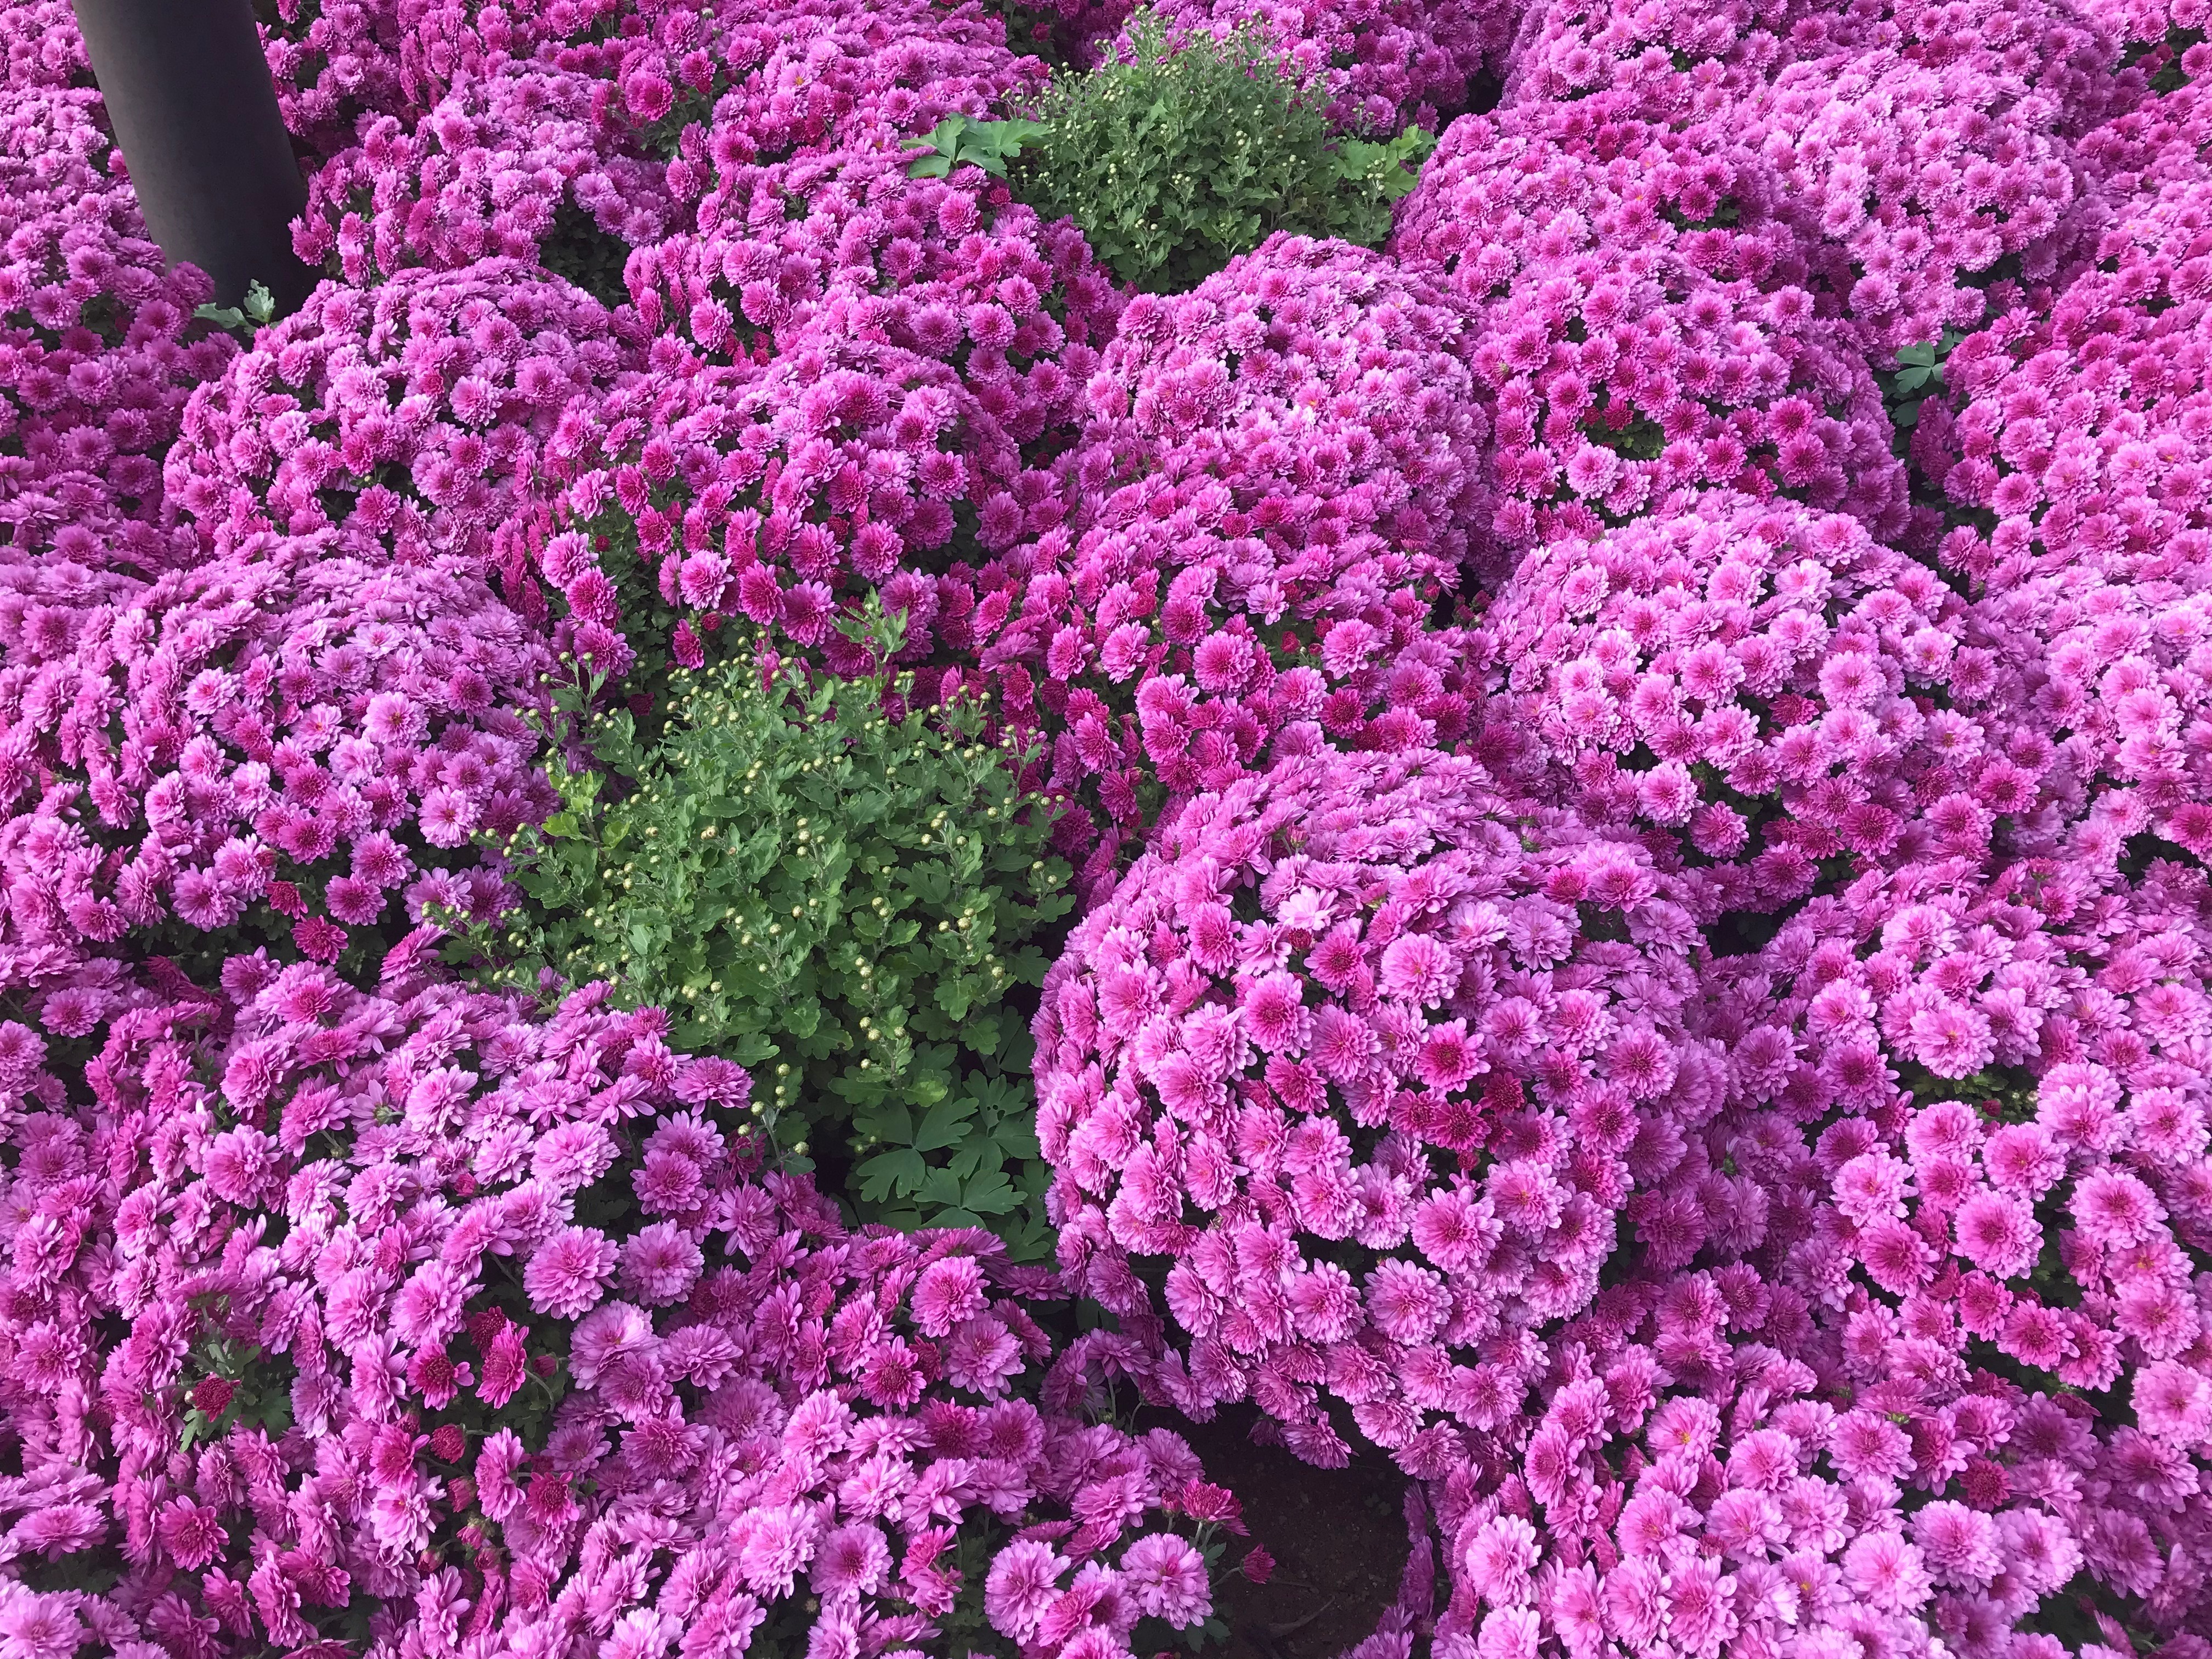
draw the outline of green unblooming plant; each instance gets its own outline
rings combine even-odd
[[[457,939],[453,955],[495,982],[521,988],[608,979],[623,1003],[665,1009],[678,1049],[723,1055],[753,1070],[754,1110],[784,1161],[840,1178],[860,1217],[900,1224],[989,1225],[1031,1259],[1050,1252],[1041,1208],[1046,1176],[1035,1137],[1027,1015],[1008,994],[1041,983],[1047,962],[1037,936],[1071,908],[1070,867],[1048,853],[1048,805],[1018,785],[1022,756],[988,738],[989,709],[979,701],[902,713],[910,679],[826,680],[762,657],[672,674],[666,726],[645,747],[626,707],[586,716],[580,746],[546,763],[563,808],[505,847],[526,901],[520,912]],[[876,609],[854,628],[884,664],[896,650],[902,617]]]
[[[1320,88],[1294,77],[1254,21],[1221,37],[1206,31],[1172,34],[1158,15],[1141,11],[1132,22],[1125,48],[1089,73],[1060,79],[1038,100],[1013,143],[979,137],[976,123],[957,136],[963,158],[992,143],[991,158],[1005,165],[1012,193],[1049,219],[1072,216],[1097,255],[1121,281],[1158,292],[1185,290],[1279,229],[1377,246],[1390,230],[1392,204],[1412,188],[1435,137],[1416,127],[1382,142],[1334,133]]]

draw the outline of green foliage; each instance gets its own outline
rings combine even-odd
[[[1901,434],[1908,433],[1917,425],[1922,403],[1930,397],[1946,393],[1944,363],[1954,349],[1965,337],[1961,330],[1946,329],[1939,341],[1901,347],[1897,355],[1898,368],[1891,374],[1884,396],[1893,423]]]
[[[1885,407],[1892,423],[1892,453],[1905,463],[1912,504],[1948,526],[1971,526],[1985,535],[1995,528],[1997,515],[1988,507],[1968,507],[1949,497],[1940,477],[1924,471],[1913,450],[1923,403],[1948,396],[1946,365],[1949,355],[1965,337],[1960,330],[1946,329],[1938,341],[1900,347],[1895,369],[1881,377]],[[1966,574],[1929,558],[1926,566],[1963,599],[1972,599],[1976,586]]]
[[[2204,41],[2207,31],[2200,27],[2188,29],[2170,22],[2161,40],[2131,42],[2121,57],[2120,68],[2128,69],[2145,64],[2148,91],[2160,97],[2173,93],[2187,83],[2189,76],[2183,60],[2188,51]]]
[[[1185,290],[1279,229],[1377,246],[1390,229],[1392,204],[1412,188],[1435,137],[1413,127],[1382,143],[1334,135],[1318,89],[1294,79],[1254,21],[1223,39],[1204,31],[1172,38],[1160,19],[1146,10],[1132,21],[1128,48],[1089,73],[1055,82],[1012,138],[981,138],[989,127],[972,123],[957,137],[960,146],[993,145],[1016,195],[1048,219],[1072,216],[1102,261],[1123,282],[1156,291]]]
[[[1006,177],[1007,161],[1018,155],[1024,143],[1044,133],[1042,124],[1024,120],[981,122],[961,113],[947,117],[925,137],[906,140],[906,148],[928,151],[908,166],[909,177],[945,177],[957,167],[973,163],[994,176]]]
[[[1049,810],[1018,787],[1016,756],[985,738],[989,710],[976,702],[890,719],[884,693],[908,694],[908,681],[811,682],[797,669],[748,659],[672,675],[667,726],[648,746],[627,708],[589,716],[582,744],[605,771],[556,752],[547,767],[565,808],[509,846],[526,903],[520,914],[457,939],[453,953],[497,983],[535,989],[546,969],[567,982],[610,979],[623,1002],[666,1009],[678,1048],[723,1055],[753,1070],[759,1119],[787,1162],[848,1162],[847,1192],[862,1218],[896,1224],[991,1225],[1022,1255],[1047,1255],[1026,1017],[1006,1000],[1014,987],[1039,985],[1048,961],[1031,939],[1070,908],[1068,866],[1047,854]],[[855,629],[888,661],[902,620],[876,611]]]
[[[219,307],[210,302],[196,307],[194,318],[212,323],[222,329],[237,333],[249,349],[258,329],[269,324],[274,319],[275,307],[273,296],[264,285],[257,280],[250,283],[241,307]]]
[[[261,1428],[273,1438],[282,1435],[292,1422],[290,1390],[295,1370],[289,1356],[270,1356],[252,1344],[217,1338],[204,1344],[198,1352],[197,1378],[215,1378],[234,1385],[228,1401],[213,1415],[188,1402],[183,1415],[179,1449],[188,1452],[195,1443],[211,1443],[226,1436],[234,1424],[244,1423]]]
[[[602,229],[590,213],[564,198],[540,250],[540,263],[547,271],[567,281],[610,307],[618,307],[629,300],[624,272],[630,249],[629,245]]]
[[[1592,441],[1632,460],[1656,459],[1665,447],[1666,432],[1657,422],[1625,404],[1616,406],[1603,398],[1584,423],[1584,430]]]

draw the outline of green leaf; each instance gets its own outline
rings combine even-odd
[[[772,1039],[763,1032],[753,1031],[737,1036],[727,1043],[726,1057],[746,1067],[759,1067],[775,1057],[779,1051]]]
[[[862,1197],[880,1203],[894,1192],[908,1196],[920,1189],[929,1172],[921,1155],[911,1148],[896,1148],[876,1155],[861,1163],[857,1170]]]
[[[968,975],[952,975],[940,980],[935,993],[935,1003],[954,1021],[964,1018],[973,1000]]]
[[[962,1196],[964,1206],[980,1215],[1000,1215],[1011,1212],[1019,1202],[1019,1197],[1002,1169],[994,1169],[981,1170],[966,1183]]]
[[[875,1110],[855,1115],[854,1127],[862,1133],[891,1144],[911,1143],[914,1134],[912,1113],[903,1105],[893,1103]]]
[[[915,1150],[924,1152],[943,1149],[957,1144],[966,1134],[967,1124],[975,1110],[975,1103],[971,1097],[957,1096],[942,1099],[927,1110],[912,1139]]]
[[[931,1169],[921,1184],[917,1194],[920,1201],[934,1208],[955,1205],[959,1201],[961,1183],[959,1178],[947,1169]]]
[[[1042,1158],[1042,1152],[1036,1137],[1034,1115],[1010,1114],[998,1123],[993,1130],[993,1139],[1006,1157],[1018,1159],[1030,1160]]]

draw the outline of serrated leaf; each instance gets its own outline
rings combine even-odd
[[[732,1040],[726,1050],[727,1057],[742,1066],[757,1067],[775,1058],[779,1051],[775,1042],[763,1032],[747,1032]]]
[[[1011,1114],[999,1121],[993,1130],[993,1140],[1006,1157],[1021,1160],[1035,1160],[1042,1157],[1036,1135],[1033,1115]]]
[[[854,1126],[861,1133],[873,1136],[878,1140],[896,1145],[911,1144],[914,1131],[912,1114],[904,1104],[891,1103],[856,1114]]]
[[[915,1150],[924,1152],[943,1149],[956,1145],[966,1136],[968,1124],[975,1111],[975,1102],[967,1096],[953,1096],[940,1099],[927,1109],[912,1139]]]
[[[928,1206],[938,1207],[952,1206],[959,1201],[961,1183],[957,1176],[947,1170],[932,1169],[919,1187],[916,1195],[920,1202]]]
[[[911,1148],[896,1148],[875,1155],[862,1162],[857,1168],[862,1197],[872,1202],[882,1202],[895,1193],[908,1196],[919,1189],[928,1175],[927,1167],[918,1153]]]
[[[993,1168],[980,1171],[967,1182],[963,1189],[962,1200],[966,1208],[980,1215],[988,1216],[1006,1214],[1016,1208],[1019,1201],[1019,1196],[1001,1169]]]

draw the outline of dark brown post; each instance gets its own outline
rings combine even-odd
[[[280,315],[295,307],[313,286],[313,276],[293,252],[289,225],[305,204],[306,188],[283,122],[250,0],[72,0],[92,65],[149,230],[171,264],[190,261],[210,275],[218,304],[237,306],[254,280],[270,289]]]

